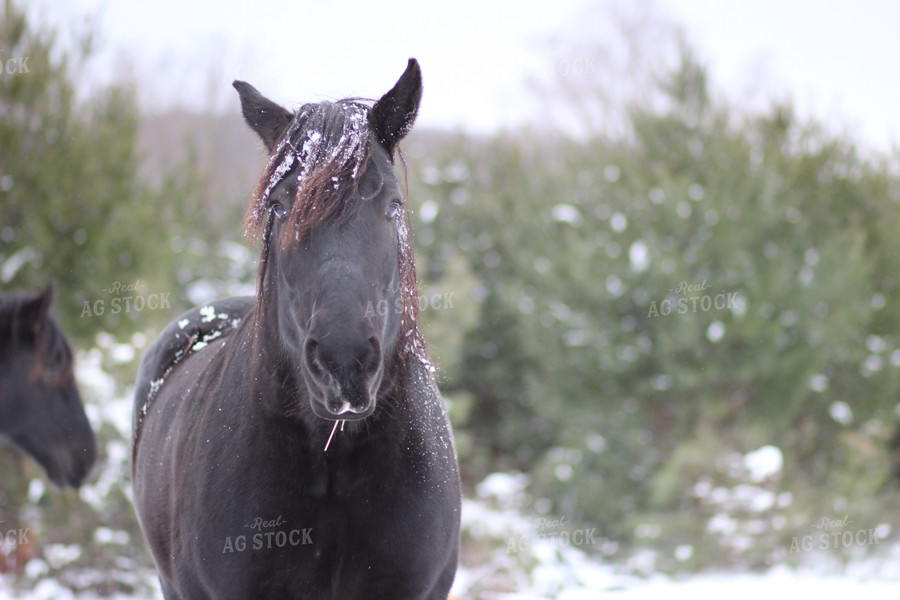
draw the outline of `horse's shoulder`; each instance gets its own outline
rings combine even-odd
[[[144,355],[139,370],[135,390],[135,404],[142,404],[153,391],[154,386],[158,386],[176,363],[190,353],[199,350],[211,341],[228,335],[235,329],[254,306],[256,300],[252,297],[246,296],[221,299],[190,310],[186,312],[166,326]]]

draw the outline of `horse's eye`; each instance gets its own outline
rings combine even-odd
[[[274,213],[277,218],[282,218],[286,215],[286,210],[281,203],[276,202],[272,204],[272,209]]]
[[[402,201],[398,200],[393,200],[388,204],[385,215],[389,219],[394,219],[399,212],[402,206]]]

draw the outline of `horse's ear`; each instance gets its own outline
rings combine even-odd
[[[51,281],[42,292],[24,302],[20,311],[20,323],[25,327],[29,327],[35,332],[39,331],[47,317],[55,300],[56,293],[55,284]]]
[[[293,117],[292,113],[279,105],[264,97],[258,90],[248,83],[236,80],[232,84],[239,94],[242,107],[242,112],[246,122],[260,137],[270,152],[289,125]]]
[[[422,94],[422,81],[421,70],[415,58],[410,58],[406,70],[391,90],[375,103],[371,110],[370,118],[379,141],[392,156],[397,143],[411,130],[417,114]]]

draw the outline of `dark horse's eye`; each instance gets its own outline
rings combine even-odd
[[[277,218],[282,218],[286,215],[286,210],[282,204],[277,202],[272,204],[272,209],[274,213]]]
[[[402,201],[398,200],[393,200],[388,204],[385,215],[389,219],[394,219],[399,212],[402,206]]]

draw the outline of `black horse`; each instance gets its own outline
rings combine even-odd
[[[55,294],[52,283],[42,293],[35,295],[0,295],[0,437],[4,437],[33,457],[45,470],[50,480],[60,487],[77,487],[83,483],[95,460],[95,439],[83,407],[73,374],[73,355],[62,331],[50,313]]]
[[[450,427],[418,324],[416,278],[403,198],[392,165],[397,144],[413,126],[421,95],[421,71],[413,59],[394,88],[373,104],[356,98],[302,106],[295,115],[267,99],[246,82],[235,82],[246,121],[266,145],[271,155],[247,214],[247,232],[262,238],[256,298],[230,298],[189,312],[162,332],[143,359],[136,386],[133,461],[134,501],[167,599],[446,599],[454,577],[458,559],[460,486]]]

